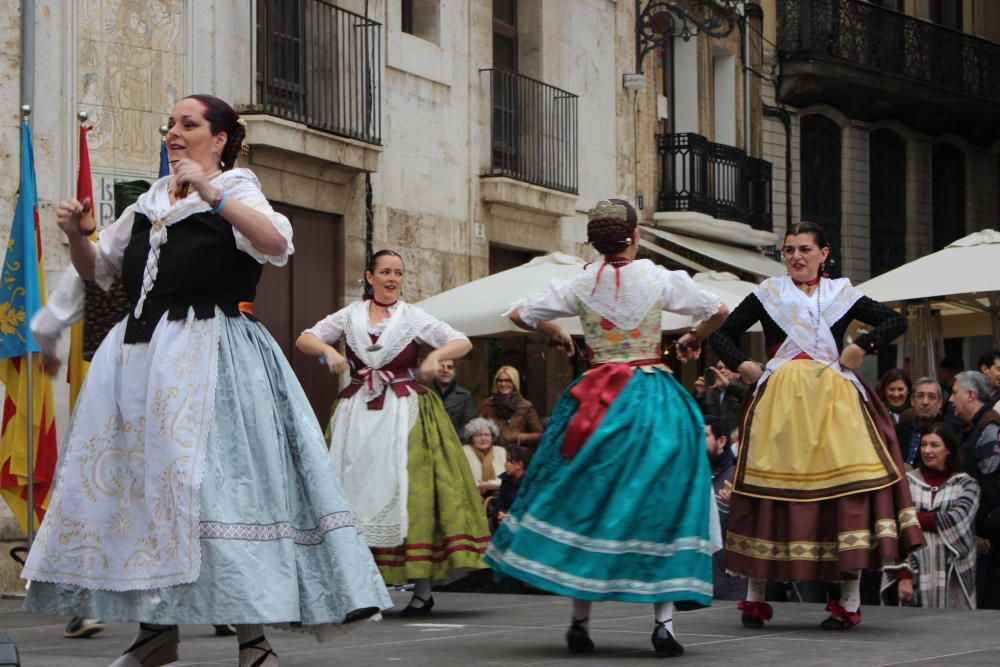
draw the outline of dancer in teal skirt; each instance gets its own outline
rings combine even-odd
[[[516,304],[509,316],[519,326],[551,336],[569,355],[574,353],[572,338],[554,319],[578,315],[582,321],[591,369],[568,388],[558,403],[509,515],[495,534],[485,558],[496,572],[574,599],[572,622],[566,637],[571,653],[589,653],[595,649],[587,628],[591,601],[611,600],[654,604],[655,622],[652,642],[658,656],[678,656],[684,651],[673,635],[673,602],[685,600],[708,606],[712,593],[712,553],[721,547],[708,463],[704,453],[703,421],[698,406],[661,361],[661,312],[667,310],[692,316],[699,324],[681,338],[677,347],[680,360],[697,357],[701,341],[722,323],[728,311],[716,296],[700,290],[686,273],[669,271],[646,260],[635,260],[638,241],[635,210],[627,202],[612,199],[589,212],[588,242],[605,256],[569,280]]]

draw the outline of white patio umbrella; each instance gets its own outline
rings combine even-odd
[[[922,309],[927,316],[931,308],[939,312],[942,318],[966,319],[969,313],[985,314],[991,322],[994,344],[1000,346],[1000,232],[990,229],[971,234],[956,241],[941,250],[908,263],[859,285],[858,289],[872,299],[908,310]],[[926,325],[911,333],[924,337],[923,344],[928,356],[927,367],[932,370],[935,365],[932,327],[926,324],[931,318],[920,316],[917,321]]]
[[[490,336],[527,333],[517,328],[507,317],[502,316],[512,303],[546,289],[552,280],[566,280],[577,274],[585,264],[582,259],[556,252],[538,257],[523,265],[476,280],[420,301],[415,304],[469,336]],[[696,275],[695,279],[705,290],[715,292],[729,307],[734,308],[756,285],[738,280],[733,274],[710,272]],[[664,312],[661,324],[664,331],[681,331],[693,325],[691,318]],[[579,319],[574,317],[558,320],[573,335],[583,335]]]

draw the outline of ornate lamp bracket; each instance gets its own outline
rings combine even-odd
[[[668,40],[679,37],[687,41],[701,32],[716,38],[728,36],[742,19],[743,0],[690,0],[685,3],[671,1],[649,0],[644,4],[643,0],[636,0],[636,44],[637,72],[641,74],[643,61],[647,53],[653,49],[666,47]]]

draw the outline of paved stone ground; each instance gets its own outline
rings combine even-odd
[[[563,642],[569,604],[563,599],[547,596],[435,593],[436,611],[424,622],[410,622],[389,613],[384,621],[320,645],[307,636],[272,630],[269,637],[279,653],[282,667],[333,665],[481,666],[584,665],[588,667],[655,664],[650,644],[651,610],[642,606],[616,603],[595,604],[590,628],[598,649],[594,656],[570,657]],[[775,620],[763,631],[747,631],[740,626],[734,603],[721,603],[712,608],[677,614],[679,639],[688,648],[684,657],[668,663],[689,666],[817,666],[886,667],[898,665],[1000,666],[1000,612],[865,608],[863,625],[845,634],[820,631],[816,625],[827,615],[819,604],[776,603]],[[61,637],[65,619],[23,613],[17,600],[4,600],[0,602],[0,628],[18,645],[24,667],[106,667],[132,638],[135,626],[113,623],[102,633],[88,640],[68,640]],[[232,667],[236,664],[236,638],[214,638],[210,626],[184,626],[181,630],[181,659],[175,666]],[[397,604],[405,604],[407,593],[392,593]]]

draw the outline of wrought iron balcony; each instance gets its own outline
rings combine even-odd
[[[482,70],[489,74],[490,84],[491,134],[491,158],[489,175],[506,177],[559,191],[576,194],[578,185],[577,110],[578,96],[542,82],[504,69]]]
[[[657,211],[694,211],[717,218],[743,222],[758,230],[773,231],[771,200],[771,164],[764,160],[748,156],[738,148],[713,142],[700,135],[692,133],[656,135],[661,162],[662,186],[657,202]]]
[[[800,106],[821,102],[834,102],[852,117],[866,120],[894,116],[922,131],[936,132],[947,131],[946,126],[972,125],[964,133],[986,133],[986,137],[969,137],[991,142],[990,130],[1000,106],[1000,44],[890,10],[862,0],[777,0],[778,46],[783,68],[782,101]]]
[[[381,121],[380,82],[382,65],[381,24],[358,14],[343,9],[325,0],[257,0],[257,40],[254,103],[241,107],[244,112],[267,114],[304,124],[311,128],[376,144],[381,144]]]

